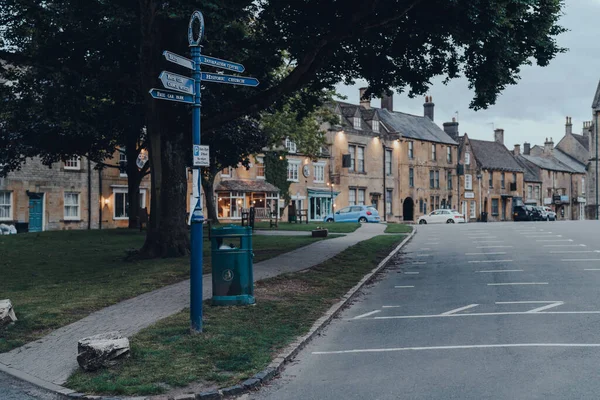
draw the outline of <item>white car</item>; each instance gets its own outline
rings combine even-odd
[[[465,223],[465,219],[463,215],[459,213],[455,210],[445,209],[439,209],[433,211],[426,215],[419,217],[418,222],[420,224],[450,223]]]
[[[541,207],[543,211],[542,212],[542,217],[547,221],[556,221],[556,214],[550,207],[544,206],[545,207]]]

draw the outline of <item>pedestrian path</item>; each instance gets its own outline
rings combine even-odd
[[[0,363],[39,379],[59,385],[63,384],[78,366],[76,360],[78,339],[109,331],[118,331],[126,336],[130,336],[162,319],[179,312],[189,306],[190,296],[189,288],[190,284],[187,280],[136,297],[98,311],[83,319],[55,331],[41,339],[0,355]],[[351,246],[384,232],[386,224],[364,224],[354,232],[337,238],[317,242],[254,265],[254,281],[276,276],[280,274],[298,271],[315,266],[336,255]],[[205,275],[203,281],[203,299],[212,297],[212,284],[210,275]]]

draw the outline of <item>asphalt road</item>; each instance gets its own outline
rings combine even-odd
[[[61,400],[65,398],[47,392],[34,386],[25,383],[0,372],[0,400]]]
[[[259,392],[243,397],[254,400],[357,399],[384,400],[415,399],[600,399],[600,295],[600,223],[593,221],[567,221],[563,222],[505,223],[418,226],[418,232],[379,281],[365,291],[363,296],[328,327],[324,334],[307,346],[277,380]]]

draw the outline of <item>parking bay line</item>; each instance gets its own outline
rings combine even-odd
[[[406,286],[395,286],[395,288],[414,288],[414,286],[404,285]]]
[[[592,261],[600,261],[600,259],[563,259],[560,261],[569,262],[579,262],[583,261],[587,262]]]
[[[597,269],[584,269],[584,271],[600,271],[600,269],[596,268]]]
[[[382,311],[380,310],[373,310],[375,311],[368,312],[364,314],[362,314],[353,318],[351,318],[355,320],[359,319],[376,314]]]
[[[579,251],[571,250],[563,250],[559,251],[550,251],[549,253],[553,254],[566,253],[600,253],[600,250],[583,250]]]
[[[472,308],[476,307],[480,304],[471,304],[469,305],[455,309],[443,313],[440,315],[450,315]]]
[[[545,312],[537,312],[533,313],[529,312],[499,312],[477,313],[454,314],[446,315],[439,314],[427,315],[390,316],[386,316],[376,317],[369,319],[364,320],[377,320],[400,319],[413,319],[442,318],[463,317],[486,316],[501,316],[524,315],[530,316],[549,315],[559,315],[600,314],[600,311],[547,311]]]
[[[538,242],[573,242],[573,240],[571,239],[551,239],[547,240],[544,239],[540,240],[535,240]]]
[[[476,349],[491,349],[504,348],[553,347],[576,348],[595,348],[600,347],[600,343],[519,343],[515,344],[499,344],[477,345],[465,345],[443,346],[415,347],[393,348],[382,348],[360,349],[347,350],[329,351],[320,351],[312,352],[313,355],[325,355],[344,354],[367,353],[392,352],[413,351],[447,350]]]
[[[465,253],[466,256],[483,255],[503,255],[507,253],[505,252],[491,252],[485,253],[481,252],[483,253]]]
[[[568,245],[542,245],[545,247],[588,247],[584,244],[570,244]]]
[[[547,282],[513,282],[509,283],[488,283],[487,286],[502,286],[521,285],[546,285],[549,283]]]
[[[479,271],[475,271],[478,273],[494,273],[511,272],[523,272],[523,270],[481,270]]]
[[[422,261],[424,262],[414,262],[411,264],[416,265],[423,265],[428,263],[426,262]]]
[[[468,263],[486,263],[503,262],[513,262],[513,260],[470,260],[472,261],[468,261]]]
[[[493,248],[513,248],[513,246],[509,246],[499,245],[498,246],[494,245],[492,246],[479,246],[475,247],[478,249]]]
[[[420,273],[418,272],[404,272],[404,274],[416,275]]]

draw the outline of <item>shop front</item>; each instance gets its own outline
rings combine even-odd
[[[279,189],[273,185],[262,180],[227,180],[220,183],[215,190],[218,207],[218,218],[226,220],[232,220],[241,219],[243,211],[247,210],[251,207],[255,207],[255,214],[256,218],[269,218],[272,212],[279,210]]]
[[[322,221],[328,214],[332,213],[334,202],[339,192],[325,189],[312,188],[308,188],[308,217],[310,221]]]

